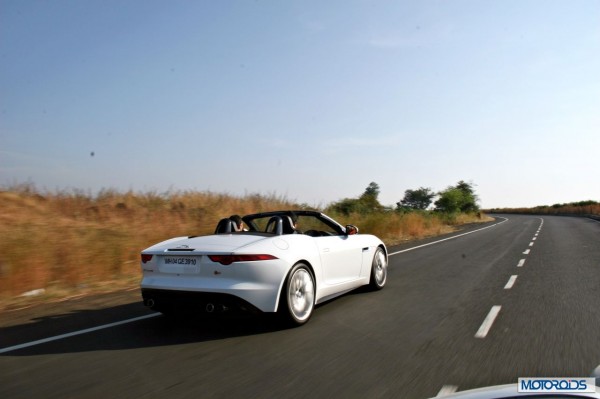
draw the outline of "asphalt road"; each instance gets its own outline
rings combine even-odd
[[[439,238],[391,248],[388,283],[380,292],[359,291],[320,305],[306,326],[286,330],[269,320],[184,320],[175,322],[144,309],[136,291],[76,300],[0,314],[0,398],[306,398],[428,398],[445,391],[516,382],[518,377],[587,377],[600,363],[600,223],[589,219],[506,215],[492,223],[471,228],[457,237],[436,243]],[[62,338],[38,342],[57,335]]]

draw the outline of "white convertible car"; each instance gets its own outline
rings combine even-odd
[[[145,305],[166,314],[188,311],[203,312],[277,312],[293,325],[300,325],[309,321],[315,305],[364,285],[370,285],[375,291],[384,287],[387,276],[387,249],[381,240],[372,235],[358,234],[358,229],[351,225],[343,226],[324,214],[313,211],[279,211],[248,215],[242,218],[248,228],[243,231],[236,231],[236,224],[228,219],[221,220],[214,235],[205,236],[178,237],[154,245],[141,253],[142,280],[141,289]]]

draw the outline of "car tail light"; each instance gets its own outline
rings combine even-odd
[[[211,261],[219,263],[223,265],[229,265],[235,262],[261,261],[279,259],[274,256],[266,254],[245,254],[243,255],[208,255]]]
[[[141,259],[142,263],[146,263],[152,260],[153,255],[149,254],[141,254]]]

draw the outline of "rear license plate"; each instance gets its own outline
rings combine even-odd
[[[159,264],[159,268],[160,272],[164,273],[173,274],[199,274],[201,267],[201,256],[165,256]]]
[[[194,257],[165,257],[164,256],[163,261],[165,265],[190,265],[195,266],[197,263],[197,259]]]

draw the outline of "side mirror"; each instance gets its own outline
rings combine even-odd
[[[357,227],[353,225],[346,225],[345,230],[346,228],[346,235],[354,235],[358,234],[359,230],[358,227]]]

